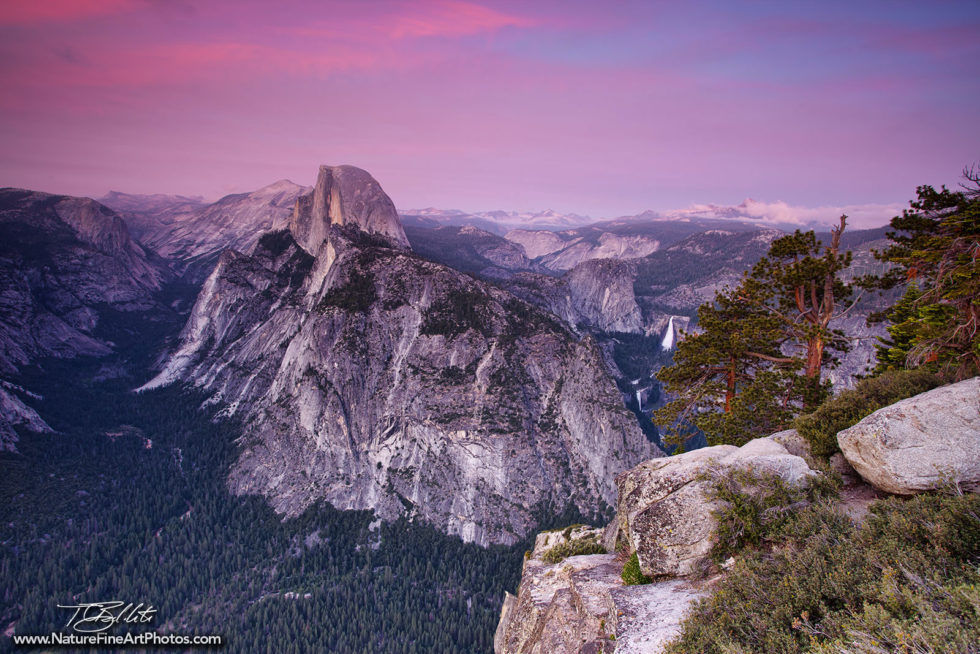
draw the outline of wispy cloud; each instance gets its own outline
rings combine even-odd
[[[892,217],[901,213],[903,205],[897,203],[885,204],[858,204],[839,206],[830,206],[808,207],[789,204],[781,201],[767,202],[748,199],[737,205],[696,204],[684,209],[670,211],[663,213],[668,218],[708,218],[755,221],[782,225],[813,226],[829,226],[835,224],[842,214],[849,216],[849,224],[856,228],[868,228],[877,227],[887,224]]]

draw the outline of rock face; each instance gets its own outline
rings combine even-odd
[[[717,524],[712,514],[718,507],[717,502],[709,499],[707,492],[712,482],[705,475],[718,474],[738,467],[750,467],[757,472],[775,473],[790,484],[798,484],[813,473],[802,457],[790,454],[781,444],[771,439],[756,439],[739,448],[726,445],[703,448],[672,457],[648,461],[624,473],[618,479],[619,495],[617,518],[621,535],[627,540],[630,551],[636,551],[643,574],[653,577],[690,575],[696,572],[712,548]]]
[[[883,408],[838,434],[838,443],[848,463],[868,482],[880,490],[895,494],[908,495],[939,488],[954,481],[964,490],[980,492],[980,376],[958,383],[934,389]]]
[[[520,245],[531,259],[536,259],[563,249],[568,246],[568,239],[561,234],[552,231],[517,229],[506,233],[506,239]]]
[[[670,580],[646,585],[625,586],[621,578],[623,559],[613,553],[570,557],[556,564],[549,564],[542,558],[548,550],[568,539],[562,532],[548,532],[537,535],[534,549],[525,561],[517,597],[510,596],[505,603],[495,639],[495,654],[568,654],[608,652],[646,654],[660,652],[665,644],[679,633],[679,623],[690,604],[706,593],[706,584],[679,580]],[[597,537],[599,531],[580,527],[569,534],[570,538]]]
[[[53,431],[41,417],[31,408],[26,405],[15,393],[15,391],[30,395],[24,389],[8,383],[1,383],[0,388],[0,451],[17,452],[16,445],[18,436],[14,428],[15,426],[35,432],[42,433]]]
[[[154,306],[153,294],[172,276],[165,263],[131,239],[124,221],[112,210],[90,199],[58,196],[18,189],[1,189],[0,195],[0,374],[11,375],[21,366],[45,356],[71,358],[80,355],[103,355],[111,352],[111,343],[97,332],[101,318],[106,310],[129,312],[145,310]]]
[[[785,432],[752,441],[740,448],[725,446],[706,448],[671,457],[647,461],[618,477],[619,495],[616,519],[604,530],[582,527],[539,534],[525,562],[517,597],[506,597],[495,639],[495,654],[631,652],[657,654],[680,632],[680,624],[691,603],[707,594],[717,579],[686,579],[706,558],[714,544],[717,525],[712,513],[719,505],[707,495],[713,476],[741,468],[776,474],[791,484],[799,484],[815,473],[801,457],[790,454],[781,442],[798,445],[799,436],[792,432]],[[549,565],[545,554],[554,547],[575,539],[599,541],[610,554],[574,556]],[[642,573],[655,579],[650,584],[623,586],[622,571],[629,555],[636,552]]]
[[[182,380],[203,388],[226,413],[241,417],[247,426],[244,449],[228,481],[235,492],[264,494],[276,510],[293,516],[321,498],[343,509],[375,509],[384,518],[415,512],[448,533],[483,544],[515,542],[534,525],[536,507],[575,505],[588,515],[615,501],[615,475],[658,451],[643,437],[607,374],[594,341],[577,339],[549,315],[501,290],[439,264],[423,260],[404,247],[398,228],[382,220],[385,202],[372,187],[360,192],[344,185],[365,177],[346,174],[339,183],[331,169],[323,168],[314,193],[299,200],[291,226],[299,232],[303,245],[287,230],[264,235],[250,256],[226,250],[202,289],[177,349],[151,387]]]
[[[661,246],[661,241],[652,236],[641,234],[620,234],[604,231],[592,233],[593,230],[576,230],[561,232],[538,231],[520,229],[507,232],[506,239],[522,246],[530,258],[539,260],[542,265],[553,271],[562,271],[569,270],[584,262],[597,259],[627,259],[644,257],[658,250]]]
[[[398,217],[394,204],[373,177],[364,170],[350,166],[320,166],[314,191],[299,198],[289,224],[289,229],[299,245],[309,253],[315,255],[326,237],[330,225],[351,225],[364,232],[385,237],[396,247],[409,248],[409,243]]]
[[[132,237],[143,243],[158,232],[165,231],[168,225],[172,225],[178,218],[189,216],[200,210],[208,204],[201,197],[187,197],[178,195],[156,194],[149,195],[124,193],[116,191],[111,191],[97,201],[115,210],[126,223]]]
[[[643,318],[633,290],[635,267],[631,262],[608,259],[595,259],[580,264],[559,278],[533,273],[520,273],[500,283],[519,297],[544,308],[560,317],[571,327],[588,331],[609,332],[644,333]]]
[[[284,229],[293,214],[297,199],[311,190],[284,179],[252,192],[229,195],[212,204],[201,204],[185,198],[171,198],[155,196],[133,196],[116,193],[105,198],[124,210],[124,218],[141,231],[141,242],[168,260],[188,281],[199,284],[209,275],[222,251],[229,248],[242,252],[250,251],[255,245],[260,235],[268,231]]]
[[[531,262],[520,246],[490,232],[471,226],[436,226],[416,222],[404,226],[413,251],[428,259],[447,265],[461,271],[475,274],[487,279],[509,279],[516,271],[546,271],[540,266]]]
[[[633,290],[634,269],[631,263],[612,259],[596,259],[587,261],[573,268],[566,276],[572,308],[582,321],[595,326],[602,331],[611,332],[643,333],[643,318]]]

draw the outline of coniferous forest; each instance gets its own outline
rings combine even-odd
[[[515,591],[526,544],[484,549],[412,522],[381,523],[369,511],[340,511],[320,505],[293,519],[283,520],[259,497],[232,497],[225,487],[226,469],[233,459],[238,426],[231,422],[214,422],[199,408],[202,398],[175,388],[136,395],[118,381],[82,383],[85,363],[47,362],[44,373],[35,372],[32,387],[43,390],[43,408],[57,434],[24,435],[18,445],[21,454],[0,458],[0,577],[5,580],[0,607],[0,624],[17,621],[17,633],[47,633],[62,628],[69,614],[57,604],[115,599],[152,604],[158,610],[152,626],[165,632],[223,636],[227,652],[490,652],[504,590]],[[12,640],[4,638],[1,647],[12,648]]]

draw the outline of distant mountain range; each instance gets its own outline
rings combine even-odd
[[[119,212],[139,241],[173,263],[180,274],[186,273],[195,282],[203,281],[224,249],[231,248],[245,252],[250,251],[263,233],[285,227],[298,197],[310,189],[284,179],[252,192],[228,195],[213,203],[205,204],[194,198],[160,195],[137,195],[112,192],[100,199],[103,204]]]
[[[402,222],[407,226],[434,227],[450,225],[457,226],[473,226],[498,234],[503,234],[512,229],[564,230],[596,222],[592,218],[575,214],[565,214],[551,210],[536,212],[520,212],[500,210],[470,213],[464,211],[439,209],[431,208],[403,210],[399,211]]]
[[[2,191],[0,274],[9,280],[8,309],[0,319],[0,372],[4,377],[5,444],[16,442],[15,424],[42,430],[44,415],[33,415],[29,385],[20,385],[19,369],[48,357],[127,357],[126,344],[140,339],[155,371],[144,362],[117,374],[142,379],[160,371],[153,385],[185,382],[205,390],[226,413],[247,419],[250,445],[235,468],[232,485],[242,493],[262,493],[281,512],[296,513],[321,497],[345,508],[373,508],[386,517],[416,510],[442,529],[480,543],[515,541],[533,527],[532,505],[572,501],[583,514],[598,511],[609,498],[615,472],[653,453],[656,433],[647,416],[660,397],[654,372],[670,361],[670,347],[695,320],[697,307],[726,284],[734,284],[781,233],[750,203],[731,208],[711,206],[663,215],[652,212],[599,221],[575,214],[492,211],[476,213],[429,208],[400,214],[370,174],[352,167],[323,167],[314,189],[284,179],[249,193],[232,194],[212,203],[184,196],[109,194],[97,201],[8,189]],[[445,451],[439,479],[425,476],[430,455],[418,448],[456,440],[464,449]],[[464,460],[471,445],[503,457],[488,477]],[[848,231],[847,244],[870,266],[869,245],[883,233]],[[868,358],[871,335],[836,375],[846,383]],[[562,472],[568,465],[581,479],[580,488],[561,486]],[[436,500],[440,483],[452,488],[458,501],[440,505]],[[602,425],[613,425],[603,444],[582,445]],[[146,337],[138,321],[160,324],[158,341]],[[612,450],[598,460],[588,452],[616,442]],[[180,337],[167,326],[187,320]],[[503,508],[510,501],[525,507],[523,513]],[[480,410],[459,410],[458,397]],[[293,465],[299,460],[319,462],[310,469]],[[536,433],[534,444],[521,439],[529,429]],[[869,306],[849,319],[862,322]],[[535,464],[545,480],[531,479]]]
[[[701,225],[735,222],[760,228],[775,228],[784,230],[805,229],[825,230],[832,226],[841,214],[848,214],[852,227],[864,229],[886,225],[891,217],[901,213],[904,205],[875,203],[833,206],[809,207],[796,206],[780,201],[768,202],[747,198],[737,205],[695,204],[686,208],[660,211],[646,210],[636,214],[597,219],[581,215],[548,210],[537,212],[497,211],[471,212],[433,208],[400,210],[405,226],[433,227],[450,225],[459,226],[473,226],[501,235],[511,230],[530,230],[565,231],[588,226],[636,223],[693,223]]]

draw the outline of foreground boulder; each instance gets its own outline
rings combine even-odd
[[[980,376],[968,380],[935,389],[882,408],[851,427],[838,433],[838,443],[847,462],[870,484],[888,493],[907,495],[937,489],[948,483],[957,483],[962,490],[980,491]]]
[[[754,472],[775,474],[790,484],[798,484],[814,473],[803,458],[792,454],[782,444],[771,438],[752,440],[740,448],[728,445],[709,447],[666,458],[647,461],[619,476],[617,480],[619,495],[617,510],[618,539],[625,539],[629,550],[636,551],[642,573],[652,577],[692,575],[699,572],[714,544],[717,522],[713,514],[720,506],[720,501],[709,499],[713,476],[738,468],[751,468]]]
[[[564,532],[545,532],[537,536],[534,548],[526,560],[517,597],[507,596],[495,638],[495,654],[518,654],[655,653],[679,633],[680,622],[689,605],[707,593],[708,582],[692,583],[686,580],[671,580],[637,586],[624,586],[621,577],[624,559],[616,554],[600,554],[572,556],[556,563],[547,563],[547,552],[571,540],[598,540],[601,530],[582,527]]]

